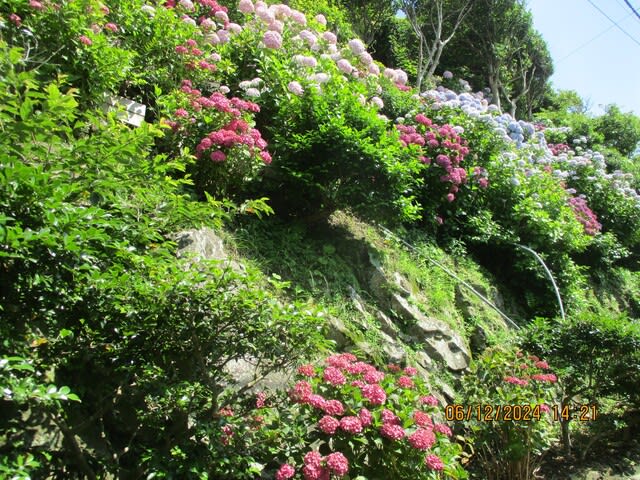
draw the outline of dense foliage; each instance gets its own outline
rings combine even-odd
[[[458,386],[463,403],[566,407],[585,400],[610,410],[637,408],[638,331],[631,316],[639,309],[640,201],[637,161],[638,119],[612,106],[597,120],[586,115],[579,100],[568,93],[550,97],[534,125],[499,111],[500,99],[531,114],[541,97],[550,68],[545,44],[531,29],[530,16],[519,1],[478,2],[492,20],[484,31],[481,8],[466,12],[455,41],[474,43],[478,49],[468,71],[477,82],[486,79],[494,94],[472,93],[469,83],[444,70],[439,87],[432,68],[422,89],[412,87],[408,77],[428,71],[414,62],[415,47],[402,44],[411,33],[405,20],[389,20],[391,3],[360,3],[299,0],[288,5],[249,1],[74,1],[0,0],[0,389],[0,472],[9,478],[52,477],[83,478],[324,478],[352,475],[376,479],[382,470],[396,477],[465,478],[465,464],[489,478],[531,478],[541,454],[559,435],[545,416],[529,424],[488,423],[444,415],[459,422],[455,437],[418,369],[360,363],[352,354],[331,355],[323,368],[305,364],[290,395],[246,397],[230,379],[228,366],[241,360],[258,365],[261,373],[287,369],[332,347],[322,334],[326,324],[317,283],[333,281],[346,291],[358,277],[333,257],[337,247],[327,239],[318,256],[298,232],[321,227],[336,210],[394,227],[415,238],[438,242],[455,256],[472,255],[519,297],[518,321],[541,316],[518,342],[548,359],[561,377],[562,399],[554,396],[556,377],[545,362],[496,348],[478,356]],[[286,280],[245,265],[190,257],[178,248],[180,232],[203,227],[233,229],[246,245],[283,250],[270,257],[286,264],[270,270],[293,273]],[[354,30],[374,46],[384,34],[393,41],[384,54],[395,69],[377,62]],[[569,319],[553,320],[560,311],[546,266],[554,275]],[[310,287],[290,285],[307,265],[294,265],[299,259],[310,263]],[[281,231],[251,220],[276,213]],[[526,37],[525,49],[511,43],[516,30]],[[348,24],[360,12],[366,12],[372,22]],[[509,15],[498,18],[495,5],[509,6]],[[568,444],[570,422],[563,418],[563,440]],[[130,106],[147,107],[135,122]],[[533,83],[518,91],[523,77]]]

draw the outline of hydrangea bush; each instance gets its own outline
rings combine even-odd
[[[470,374],[464,377],[461,393],[452,410],[452,415],[464,423],[474,451],[470,466],[484,477],[499,480],[530,480],[539,466],[542,455],[555,439],[559,438],[558,418],[554,417],[553,405],[558,403],[557,378],[547,362],[533,355],[527,355],[520,351],[493,348],[486,351],[478,358]]]
[[[284,404],[259,394],[256,401],[256,410],[242,418],[227,417],[220,431],[231,452],[248,449],[267,442],[271,442],[270,453],[273,457],[260,460],[257,454],[254,460],[266,469],[274,469],[276,479],[298,478],[308,480],[335,478],[417,478],[421,479],[452,478],[467,478],[459,462],[462,448],[454,439],[451,427],[444,422],[440,402],[429,390],[414,368],[390,365],[381,370],[349,353],[331,355],[319,366],[309,364],[298,367],[298,379],[289,392]],[[247,434],[253,437],[253,441],[246,443]],[[256,417],[261,421],[259,425],[254,424]]]

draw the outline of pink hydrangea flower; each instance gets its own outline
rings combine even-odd
[[[217,163],[222,162],[226,160],[226,156],[222,151],[216,150],[218,151],[215,151],[210,154],[210,158],[212,161]]]
[[[342,403],[338,400],[333,399],[331,400],[326,400],[321,408],[326,413],[330,415],[336,415],[338,416],[343,414],[345,409]]]
[[[443,434],[449,437],[452,436],[452,432],[449,426],[448,426],[444,424],[437,424],[435,425],[434,425],[433,429],[435,432]]]
[[[367,383],[372,384],[376,384],[385,379],[385,373],[381,372],[374,369],[373,370],[367,371],[364,376],[363,378]]]
[[[438,456],[433,454],[429,454],[425,459],[425,465],[432,470],[441,471],[444,469],[444,465],[442,461]]]
[[[43,10],[44,8],[43,4],[39,1],[35,0],[30,0],[29,2],[29,6],[37,10]]]
[[[377,96],[375,96],[371,98],[371,103],[377,107],[378,109],[382,109],[384,106],[383,100],[379,97]]]
[[[274,21],[270,23],[267,25],[267,29],[271,31],[275,31],[281,34],[283,33],[284,28],[284,24],[283,22],[278,20],[274,20]]]
[[[92,45],[92,40],[86,36],[85,35],[81,35],[79,38],[79,41],[83,44],[88,46]]]
[[[252,13],[254,10],[254,6],[251,0],[240,0],[238,5],[238,9],[241,13],[246,14]]]
[[[309,451],[304,457],[303,461],[305,465],[310,466],[320,467],[324,459],[320,453],[316,451]]]
[[[340,368],[346,368],[350,363],[356,362],[357,358],[354,354],[348,353],[343,353],[339,354],[335,354],[328,357],[325,361],[328,365]]]
[[[9,15],[9,20],[13,23],[18,27],[20,27],[22,23],[22,21],[21,17],[14,13],[13,13]]]
[[[277,31],[270,31],[265,32],[263,38],[263,42],[267,48],[275,49],[279,49],[282,45],[282,37]]]
[[[536,367],[545,370],[543,369],[548,369],[550,368],[547,362],[542,360],[535,362],[535,364]]]
[[[264,392],[258,392],[256,396],[256,408],[262,408],[265,406],[267,394]]]
[[[347,474],[349,469],[348,459],[340,452],[335,452],[330,454],[326,458],[326,463],[328,468],[335,474],[339,476],[343,476]]]
[[[309,398],[312,393],[312,387],[310,383],[306,381],[298,381],[294,386],[290,393],[290,397],[293,401],[300,402],[307,402]]]
[[[381,416],[384,424],[399,425],[401,424],[399,417],[392,411],[388,409],[383,409]]]
[[[363,408],[359,411],[358,416],[359,418],[363,427],[366,427],[371,425],[373,421],[373,417],[371,413],[368,409],[364,408]]]
[[[414,383],[412,379],[410,377],[406,376],[401,376],[397,381],[398,386],[402,387],[400,388],[405,388],[410,389],[414,388]]]
[[[532,381],[533,380],[546,382],[553,383],[557,382],[557,378],[555,374],[536,374],[531,376]]]
[[[360,61],[367,66],[368,66],[373,62],[373,58],[368,52],[364,51],[359,56]]]
[[[386,400],[386,394],[383,388],[376,384],[368,384],[361,388],[363,397],[364,397],[373,405],[382,405]]]
[[[220,41],[221,44],[228,43],[230,40],[230,32],[225,29],[221,29],[216,32]]]
[[[216,23],[212,20],[209,18],[203,18],[200,23],[200,27],[205,31],[208,31],[216,27]]]
[[[337,62],[337,67],[343,72],[347,74],[351,74],[354,69],[354,68],[347,59],[339,59]]]
[[[272,160],[272,158],[269,152],[265,151],[261,151],[260,154],[260,156],[264,164],[268,165],[271,164]]]
[[[503,379],[507,383],[513,384],[521,386],[525,386],[528,385],[528,381],[525,379],[521,379],[517,377],[509,376],[508,376]],[[532,378],[534,377],[536,376],[532,376]]]
[[[429,395],[420,398],[420,403],[432,406],[437,406],[439,403],[438,399],[434,396],[433,395]]]
[[[331,366],[326,368],[323,374],[323,380],[335,386],[342,385],[346,384],[346,378],[340,369]]]
[[[420,411],[414,411],[413,416],[413,418],[416,424],[423,427],[432,427],[433,424],[430,415],[424,412]]]
[[[295,471],[294,467],[288,464],[283,464],[277,472],[275,476],[275,480],[286,480],[290,479],[295,475]]]
[[[303,26],[306,25],[307,21],[306,20],[306,16],[301,12],[296,10],[292,10],[290,17],[294,22],[299,24]]]
[[[387,423],[383,424],[380,430],[381,435],[391,440],[398,441],[405,437],[405,431],[400,425],[396,425]]]
[[[408,366],[404,369],[404,373],[409,376],[413,376],[417,375],[418,372],[416,368]]]
[[[366,48],[362,41],[354,38],[348,42],[348,45],[354,55],[359,55],[367,50],[366,49]]]
[[[353,434],[361,433],[363,429],[362,423],[359,417],[353,416],[345,416],[340,419],[340,429],[346,432]]]
[[[329,415],[325,415],[319,420],[318,425],[321,430],[325,433],[331,435],[335,434],[335,433],[340,426],[340,422],[334,417]]]
[[[229,18],[226,12],[222,10],[219,10],[215,12],[214,16],[219,20],[224,23],[228,23],[229,22]]]
[[[301,375],[308,377],[314,377],[315,375],[315,370],[314,366],[310,364],[306,364],[298,367],[297,372]]]
[[[312,394],[310,395],[309,395],[306,403],[307,403],[315,408],[320,409],[324,409],[325,405],[327,401],[320,395],[316,394]]]
[[[436,437],[432,431],[427,429],[419,428],[412,434],[408,438],[410,445],[415,448],[421,450],[426,450],[432,447],[436,442]]]
[[[303,475],[305,480],[329,480],[329,475],[330,475],[328,470],[319,466],[305,465],[303,468]]]
[[[304,92],[304,90],[300,83],[296,81],[292,81],[288,83],[288,90],[292,93],[298,96],[302,95]]]
[[[325,15],[319,14],[315,16],[315,20],[322,25],[326,26],[327,22]]]
[[[336,44],[337,42],[337,36],[332,32],[327,31],[322,34],[322,38],[327,42],[330,44]]]
[[[118,29],[117,25],[111,22],[110,22],[106,24],[105,24],[104,28],[112,32],[117,32],[118,30]]]

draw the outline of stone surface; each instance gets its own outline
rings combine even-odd
[[[351,300],[355,307],[361,314],[366,315],[368,314],[365,304],[364,300],[360,296],[355,289],[355,288],[350,285],[347,287]]]
[[[382,331],[391,337],[395,339],[398,334],[397,328],[391,318],[381,311],[377,310],[375,315],[380,324]]]
[[[485,330],[481,326],[477,325],[474,328],[474,329],[470,338],[470,348],[473,355],[476,356],[480,355],[486,349],[487,345],[487,338]]]
[[[394,272],[392,275],[393,283],[396,288],[398,293],[403,296],[407,298],[412,295],[412,287],[409,281],[398,272]]]
[[[217,260],[221,262],[223,268],[228,267],[239,273],[244,273],[244,267],[240,264],[230,258],[225,250],[223,241],[212,228],[205,227],[198,229],[192,229],[179,232],[174,236],[178,246],[177,257],[191,257],[195,263],[200,260]]]
[[[389,362],[398,364],[402,364],[406,361],[407,353],[401,345],[390,336],[383,332],[380,332],[381,338],[381,346],[383,351],[386,355]]]
[[[225,365],[224,370],[233,380],[233,387],[239,390],[251,384],[254,391],[262,391],[264,390],[273,392],[280,391],[287,389],[293,374],[289,372],[273,371],[275,372],[260,372],[254,363],[249,359],[239,359],[231,361]]]
[[[456,371],[468,368],[470,359],[470,354],[462,337],[455,332],[442,321],[425,316],[419,309],[409,303],[407,299],[398,294],[392,294],[391,302],[397,314],[407,321],[411,325],[407,331],[413,338],[415,343],[423,344],[425,352],[436,362],[444,362],[449,369]]]
[[[340,351],[344,349],[352,343],[349,338],[348,334],[349,330],[341,319],[333,316],[328,316],[327,319],[328,326],[327,337],[329,340],[333,340],[336,344],[336,350]]]

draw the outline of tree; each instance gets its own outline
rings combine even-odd
[[[388,23],[393,19],[398,8],[397,0],[341,0],[339,2],[348,13],[348,17],[354,31],[367,46],[372,43],[377,33]]]
[[[472,0],[401,0],[401,7],[410,23],[418,41],[418,53],[416,86],[419,90],[424,80],[432,77],[439,64],[445,46],[450,43],[465,18],[470,11],[473,4]]]
[[[638,147],[640,140],[640,117],[630,113],[623,113],[616,104],[606,106],[605,114],[597,118],[596,123],[596,130],[602,134],[604,138],[604,145],[615,149],[625,156],[630,157]]]
[[[530,115],[541,101],[547,88],[547,81],[553,71],[552,61],[545,42],[541,36],[533,27],[531,15],[527,10],[523,0],[476,0],[471,10],[460,27],[456,38],[443,61],[451,69],[456,69],[468,75],[470,80],[478,86],[488,85],[493,103],[501,108],[504,103],[508,104],[513,116],[520,107]]]
[[[511,106],[510,113],[514,118],[518,107],[524,108],[529,118],[532,116],[534,105],[541,100],[546,90],[547,80],[553,73],[553,62],[545,41],[539,33],[530,27],[523,47],[516,52],[514,62],[506,67],[507,72],[501,86],[501,93]]]

